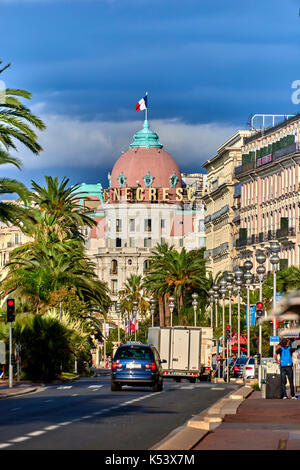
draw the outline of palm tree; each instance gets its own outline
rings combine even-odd
[[[149,301],[148,303],[147,295],[143,286],[142,279],[142,275],[131,274],[128,278],[123,289],[119,291],[118,295],[120,300],[121,312],[128,315],[133,311],[134,301],[138,302],[138,311],[142,318],[145,318],[150,306]]]
[[[54,178],[45,176],[46,186],[42,187],[33,181],[32,186],[34,191],[33,200],[39,211],[47,215],[47,219],[51,221],[51,225],[55,227],[58,233],[62,227],[66,231],[66,235],[70,238],[83,239],[79,229],[81,226],[87,226],[91,227],[95,225],[94,220],[84,214],[79,214],[79,200],[80,194],[78,190],[80,186],[79,184],[67,187],[69,180],[65,176],[60,184],[57,177]]]
[[[22,143],[34,153],[38,154],[43,148],[38,144],[36,135],[33,128],[44,130],[46,125],[25,106],[20,102],[19,97],[27,99],[31,99],[31,94],[25,90],[17,89],[5,89],[4,103],[0,101],[0,165],[7,164],[12,164],[20,169],[22,164],[18,158],[10,156],[8,152],[11,150],[18,150],[15,141]],[[19,226],[31,220],[26,208],[18,203],[14,202],[1,202],[0,207],[0,220],[6,224],[13,224]],[[1,196],[14,193],[18,195],[21,199],[26,204],[28,200],[28,192],[25,186],[16,180],[5,178],[0,178],[0,192]],[[0,74],[11,65],[9,64],[0,70]]]
[[[34,192],[31,197],[33,205],[32,214],[34,221],[26,230],[32,237],[32,241],[22,245],[11,252],[10,260],[7,265],[8,273],[1,287],[3,294],[14,292],[30,300],[36,311],[47,309],[52,295],[56,292],[73,287],[79,297],[88,303],[90,307],[106,312],[110,302],[106,285],[99,280],[95,273],[95,265],[84,255],[83,239],[79,230],[85,225],[93,226],[94,221],[88,217],[77,213],[77,199],[74,195],[74,187],[67,188],[68,179],[64,179],[60,185],[57,178],[46,177],[47,186],[43,188],[33,182]]]
[[[30,111],[27,107],[23,105],[19,98],[31,99],[32,96],[30,92],[20,89],[14,89],[8,88],[5,93],[5,102],[0,104],[0,147],[6,151],[13,150],[17,151],[16,140],[26,146],[29,150],[35,154],[40,153],[43,149],[37,141],[37,136],[33,129],[44,130],[46,126],[41,120]]]
[[[74,288],[78,296],[96,309],[106,311],[110,302],[106,285],[99,280],[95,274],[95,265],[84,255],[83,247],[79,247],[76,241],[46,245],[43,243],[37,243],[34,241],[16,248],[11,255],[11,260],[7,263],[8,273],[6,277],[2,282],[1,289],[3,295],[7,295],[14,292],[15,294],[28,299],[35,307],[36,311],[47,309],[51,295],[56,292],[68,288]]]
[[[187,252],[184,247],[179,254],[176,249],[171,248],[162,250],[162,247],[156,247],[155,253],[150,259],[149,271],[144,280],[144,285],[147,290],[153,293],[156,298],[161,299],[160,306],[160,322],[163,327],[165,322],[169,322],[170,313],[168,307],[167,300],[170,295],[174,296],[176,300],[177,310],[178,316],[183,306],[191,302],[191,293],[196,292],[203,296],[205,289],[205,269],[203,257],[201,259],[201,254],[194,251]]]

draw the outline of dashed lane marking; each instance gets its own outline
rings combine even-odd
[[[144,400],[144,399],[153,397],[165,392],[166,391],[162,391],[154,394],[148,394],[117,405],[112,406],[95,412],[90,415],[86,415],[72,420],[59,423],[55,425],[51,425],[44,428],[40,430],[33,431],[23,436],[21,436],[11,439],[7,442],[3,443],[0,443],[0,449],[3,449],[13,445],[14,444],[20,443],[27,440],[31,438],[40,436],[48,432],[56,429],[60,427],[64,426],[87,419],[90,419],[94,417],[120,408]]]

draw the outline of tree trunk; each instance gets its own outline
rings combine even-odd
[[[165,314],[165,326],[170,326],[171,324],[171,314],[169,306],[169,304],[167,296],[164,296],[164,300]]]
[[[159,299],[159,315],[160,325],[161,327],[165,326],[165,320],[164,303],[163,296],[160,296]]]

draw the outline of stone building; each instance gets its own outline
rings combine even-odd
[[[234,168],[239,165],[242,159],[242,148],[245,138],[250,136],[251,132],[246,130],[242,131],[238,131],[217,149],[217,154],[212,158],[204,163],[202,166],[207,171],[207,180],[203,198],[205,205],[205,220],[206,250],[205,255],[207,266],[207,270],[212,272],[213,276],[221,272],[231,271],[233,268],[233,240],[235,228],[233,220],[236,216],[235,201],[235,185],[236,181],[234,173]]]
[[[281,268],[293,265],[300,266],[300,232],[299,228],[300,214],[300,199],[299,195],[300,173],[300,113],[270,128],[257,132],[253,135],[246,138],[242,147],[242,162],[235,170],[235,176],[240,186],[240,227],[235,242],[238,257],[242,264],[245,259],[251,259],[255,266],[255,253],[263,249],[268,255],[268,248],[271,240],[277,240],[281,245],[281,250],[279,254]],[[267,257],[266,271],[271,272],[269,257]]]

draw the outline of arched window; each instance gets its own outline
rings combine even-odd
[[[143,270],[145,274],[149,268],[150,264],[149,260],[148,259],[144,261],[143,266]]]
[[[117,259],[116,261],[115,259],[111,261],[111,274],[117,274],[118,272],[118,264]]]

